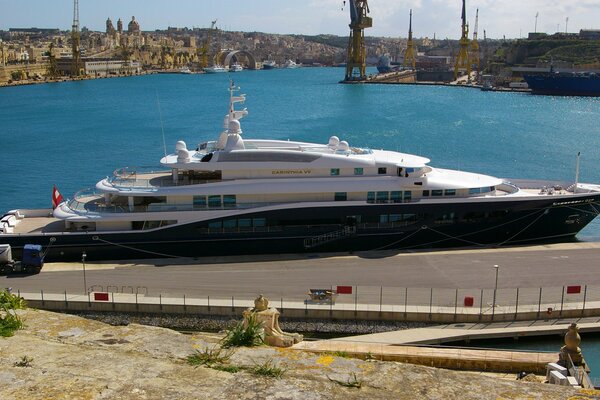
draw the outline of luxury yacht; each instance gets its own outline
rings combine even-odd
[[[215,66],[207,67],[203,68],[204,72],[212,74],[217,73],[223,73],[228,72],[228,68],[224,67],[220,65],[213,65]]]
[[[183,140],[176,143],[174,152],[163,157],[157,170],[123,168],[115,171],[113,176],[99,181],[94,189],[77,192],[72,199],[60,202],[54,210],[13,210],[2,217],[0,224],[0,243],[10,244],[17,256],[25,244],[42,244],[48,261],[79,260],[84,251],[89,260],[275,253],[334,252],[451,247],[455,246],[484,247],[570,240],[599,214],[600,185],[573,182],[508,181],[487,175],[432,167],[428,158],[399,152],[356,147],[336,135],[321,143],[245,138],[240,122],[249,112],[236,107],[246,99],[232,84],[222,133],[213,140],[189,147]]]

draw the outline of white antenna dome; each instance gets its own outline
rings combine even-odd
[[[240,122],[236,120],[233,120],[229,122],[228,131],[229,134],[240,134],[242,133],[241,126]]]
[[[177,141],[176,144],[175,148],[178,153],[180,151],[178,150],[183,150],[187,148],[186,143],[183,141]]]
[[[331,147],[335,148],[339,145],[340,141],[340,139],[336,136],[331,136],[329,139],[329,141],[328,146]]]
[[[341,141],[339,144],[338,149],[345,152],[349,150],[349,143],[346,141]]]
[[[183,148],[184,149],[179,149],[177,152],[177,162],[184,163],[189,163],[190,161],[190,153],[187,149]]]

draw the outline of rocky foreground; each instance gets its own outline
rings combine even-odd
[[[228,367],[242,367],[239,372],[227,372],[203,366],[195,367],[188,364],[186,357],[201,349],[217,347],[221,334],[184,335],[168,329],[138,325],[114,326],[76,316],[33,310],[20,311],[27,327],[9,338],[0,338],[0,399],[273,399],[296,399],[300,400],[335,399],[581,399],[600,398],[596,393],[532,382],[504,380],[475,373],[452,371],[392,362],[366,361],[347,358],[342,355],[316,355],[289,349],[277,349],[265,347],[236,349],[228,363]],[[267,361],[284,370],[282,378],[258,376],[251,369]]]

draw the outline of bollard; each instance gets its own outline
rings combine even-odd
[[[136,310],[140,309],[139,308],[138,299],[138,293],[136,289],[135,298]]]
[[[454,321],[456,321],[457,317],[457,310],[458,294],[458,289],[457,287],[455,294],[455,304],[454,317]]]
[[[382,304],[383,292],[383,288],[384,287],[380,286],[380,304],[379,313],[381,317],[382,309]]]
[[[187,312],[186,305],[186,296],[184,293],[183,298],[183,302],[184,314],[188,313]]]
[[[159,293],[159,307],[161,311],[162,309],[162,295],[163,294]]]
[[[587,292],[587,285],[585,285],[584,290],[584,294],[582,310],[582,316],[584,315],[586,302]]]
[[[408,291],[408,287],[406,287],[405,290],[404,307],[404,313],[405,321],[407,318],[407,305]]]
[[[516,321],[518,314],[519,296],[519,288],[517,288],[516,291],[516,297],[515,314],[515,318],[514,318]]]
[[[561,306],[560,310],[559,317],[562,317],[563,308],[564,300],[565,291],[565,287],[563,286],[562,290],[561,301]]]
[[[68,308],[68,304],[66,291],[65,289],[64,294],[65,307]]]
[[[480,321],[482,319],[483,309],[483,297],[484,291],[485,290],[481,289],[480,306],[480,310],[479,317]]]
[[[431,288],[430,291],[430,299],[429,316],[430,321],[432,318],[432,306],[433,292],[433,288]]]
[[[542,291],[542,287],[540,287],[539,294],[538,307],[537,318],[539,319],[541,312],[541,307]]]
[[[46,304],[44,302],[43,290],[40,290],[41,294],[41,297],[42,305]]]
[[[280,301],[280,311],[283,315],[284,310],[283,305],[283,298],[281,298]]]

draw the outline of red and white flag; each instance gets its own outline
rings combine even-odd
[[[59,191],[57,190],[56,185],[54,185],[52,195],[52,208],[55,209],[56,209],[61,202],[63,202],[63,198]]]

